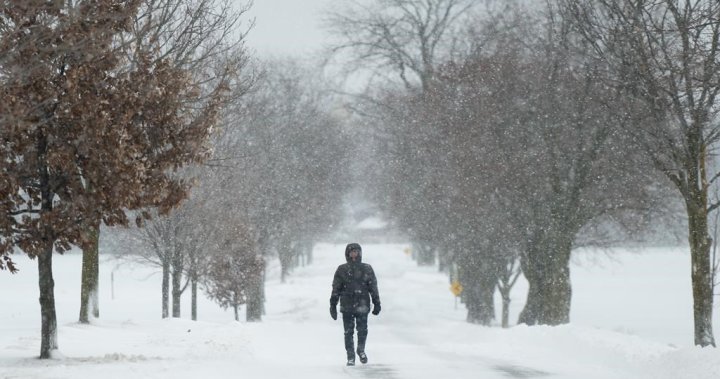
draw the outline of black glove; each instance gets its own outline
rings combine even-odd
[[[333,320],[337,320],[337,310],[335,306],[331,306],[330,309],[330,314]]]
[[[381,306],[378,302],[376,305],[375,303],[372,312],[373,315],[378,315],[380,313],[381,309]]]

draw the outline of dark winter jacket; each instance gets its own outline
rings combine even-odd
[[[359,244],[353,243],[347,245],[345,252],[347,263],[340,265],[335,272],[332,285],[332,291],[330,301],[331,308],[336,308],[339,299],[341,312],[364,313],[370,312],[370,299],[374,305],[379,306],[380,301],[376,277],[372,268],[369,264],[362,263],[362,252]],[[355,262],[351,261],[349,254],[353,248],[359,249],[359,254]]]

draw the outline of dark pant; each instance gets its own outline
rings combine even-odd
[[[366,340],[368,332],[367,322],[368,320],[368,313],[359,313],[343,312],[344,338],[346,351],[348,359],[354,359],[355,355],[354,342],[353,338],[355,325],[357,325],[358,343],[357,348],[357,352],[364,352]]]

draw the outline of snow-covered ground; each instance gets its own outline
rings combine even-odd
[[[446,277],[430,267],[417,267],[403,251],[406,245],[364,245],[364,261],[373,265],[378,277],[383,306],[382,314],[370,318],[367,351],[370,364],[345,368],[341,321],[333,321],[327,312],[330,284],[335,267],[343,261],[343,246],[320,244],[315,248],[315,262],[310,266],[296,269],[287,283],[279,283],[277,265],[271,266],[267,288],[267,313],[262,323],[234,322],[231,310],[224,311],[204,298],[199,302],[199,322],[189,321],[189,298],[184,296],[183,318],[160,320],[160,276],[151,268],[104,259],[101,265],[101,318],[88,325],[78,325],[80,270],[80,255],[74,252],[54,259],[59,330],[60,359],[39,360],[39,310],[35,263],[16,255],[22,271],[14,276],[0,271],[0,378],[174,378],[386,378],[390,379],[539,378],[693,378],[720,378],[720,350],[693,348],[689,256],[681,249],[645,249],[640,252],[617,251],[610,255],[587,251],[576,251],[572,270],[573,288],[572,324],[559,327],[482,327],[465,323],[463,305],[455,306]],[[526,285],[523,281],[515,287],[511,312],[514,321],[524,301]]]

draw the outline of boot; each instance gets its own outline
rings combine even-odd
[[[346,352],[347,360],[346,366],[354,366],[355,364],[355,353],[351,350],[350,350]]]
[[[366,355],[364,351],[358,351],[358,356],[362,364],[366,364],[368,361],[367,355]]]

